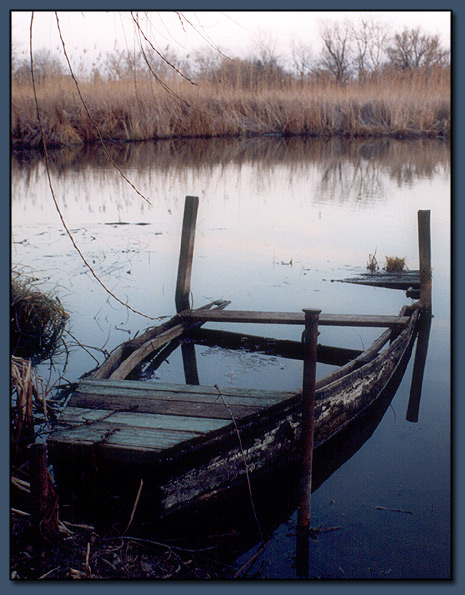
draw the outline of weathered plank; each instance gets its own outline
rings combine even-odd
[[[164,392],[171,394],[178,394],[185,395],[192,394],[196,397],[202,395],[209,395],[218,400],[219,396],[218,390],[215,387],[206,385],[187,385],[156,382],[144,382],[136,380],[104,380],[84,379],[80,381],[77,390],[82,393],[105,394],[119,394],[118,391],[136,390],[141,396],[147,393],[155,392],[159,395]],[[229,387],[219,386],[220,391],[223,396],[241,396],[249,398],[274,398],[281,400],[293,393],[289,392],[259,389]]]
[[[185,400],[177,394],[165,394],[166,399],[156,398],[145,398],[138,396],[92,395],[81,395],[77,392],[69,405],[83,407],[95,407],[100,409],[133,411],[138,413],[192,416],[206,418],[231,420],[231,412],[235,419],[239,419],[248,415],[258,412],[262,407],[274,405],[281,402],[277,400],[267,400],[262,403],[257,400],[248,400],[238,397],[226,398],[227,406],[220,400],[213,401],[209,398],[205,401],[199,400]]]
[[[122,411],[134,411],[140,413],[179,415],[230,420],[232,414],[235,419],[240,419],[248,415],[258,412],[261,408],[270,407],[295,396],[293,392],[285,392],[245,389],[220,389],[221,397],[215,387],[148,383],[133,381],[104,381],[84,380],[78,386],[70,400],[69,407]]]
[[[133,340],[131,343],[131,350],[127,345],[121,353],[117,352],[115,362],[109,366],[108,360],[93,378],[101,378],[124,379],[142,362],[164,346],[182,335],[187,330],[185,324],[179,324],[180,318],[176,316],[158,329],[153,329],[148,333],[143,333],[147,338],[144,342]],[[224,300],[218,300],[205,305],[201,309],[217,308],[221,309],[225,308],[231,302]],[[179,323],[173,326],[172,321],[176,321]]]
[[[279,324],[304,325],[304,316],[303,312],[270,312],[246,311],[236,311],[232,310],[224,311],[197,311],[189,310],[181,312],[180,316],[185,319],[206,322],[225,322],[248,323]],[[389,327],[404,326],[409,322],[409,317],[402,317],[386,315],[364,315],[334,314],[320,314],[319,325],[342,326],[373,327]]]
[[[90,407],[74,407],[68,406],[65,410],[61,422],[66,423],[69,418],[73,425],[79,424],[79,417],[82,416],[82,423],[87,426],[94,425],[97,423],[105,423],[113,428],[126,427],[165,430],[180,432],[194,432],[197,434],[204,434],[208,432],[216,430],[232,422],[230,415],[227,419],[219,419],[181,415],[159,414],[146,413],[111,410],[109,411],[105,408],[92,408],[93,411],[89,411]],[[75,409],[74,413],[71,409]]]
[[[129,375],[132,370],[142,361],[161,347],[165,345],[170,341],[177,338],[184,332],[184,328],[182,324],[179,324],[143,344],[121,363],[118,368],[111,373],[110,378],[118,379],[122,379]]]
[[[135,351],[145,344],[156,338],[170,329],[180,324],[181,320],[179,316],[175,315],[164,323],[158,326],[147,329],[144,333],[125,342],[116,348],[99,368],[93,373],[92,377],[96,379],[108,378],[124,361],[129,356]],[[225,300],[216,300],[200,307],[200,309],[209,309],[214,307],[223,308],[227,306],[230,302]]]
[[[89,425],[83,425],[55,432],[49,442],[55,448],[59,445],[65,446],[69,445],[75,448],[82,446],[91,446],[100,445],[120,451],[126,462],[132,451],[146,451],[159,452],[177,445],[185,441],[199,437],[199,433],[192,431],[183,432],[161,429],[126,427],[117,428],[105,422]]]
[[[246,351],[261,353],[267,355],[299,360],[303,360],[303,346],[301,341],[297,341],[257,336],[217,329],[198,328],[191,337],[194,342],[201,345],[216,346],[231,349],[242,349]],[[342,365],[360,355],[363,351],[359,350],[317,344],[317,362],[332,365]]]

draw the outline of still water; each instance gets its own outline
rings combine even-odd
[[[310,543],[309,576],[330,579],[442,579],[451,577],[450,470],[450,153],[448,144],[434,141],[360,142],[268,139],[172,141],[111,147],[111,155],[130,185],[99,150],[75,149],[51,154],[50,172],[53,195],[68,228],[89,266],[85,264],[72,244],[55,205],[43,160],[33,153],[12,155],[12,264],[58,296],[71,316],[64,349],[38,369],[42,377],[53,384],[59,377],[72,382],[97,365],[118,344],[175,312],[174,299],[184,199],[187,194],[200,196],[191,289],[194,308],[221,297],[230,300],[232,309],[297,311],[315,307],[326,313],[396,314],[408,300],[402,291],[351,285],[339,281],[365,272],[369,256],[374,254],[382,269],[386,256],[403,256],[409,269],[418,269],[417,210],[431,209],[433,288],[433,317],[418,422],[406,421],[413,357],[392,403],[369,440],[316,490],[312,497],[312,527],[338,528],[321,533]],[[300,362],[196,346],[200,383],[289,390],[300,388],[302,371]],[[291,512],[277,524],[251,570],[266,578],[296,578],[295,514]],[[319,342],[358,349],[368,346],[378,333],[375,329],[344,329],[322,326]],[[297,327],[248,325],[236,325],[233,330],[299,340],[301,331]],[[185,382],[181,356],[176,351],[151,380]],[[260,542],[243,551],[236,562],[239,566],[253,555]],[[114,300],[95,279],[94,275],[121,301]],[[328,372],[328,366],[318,365],[318,376]]]

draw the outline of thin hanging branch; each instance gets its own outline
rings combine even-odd
[[[100,142],[108,159],[123,178],[134,190],[141,198],[149,204],[151,203],[135,186],[125,175],[112,158],[107,149],[103,138],[98,127],[93,118],[82,95],[79,84],[74,74],[67,52],[64,40],[63,39],[58,16],[57,11],[55,11],[55,15],[60,39],[67,64],[72,78],[74,82],[80,99],[88,117],[94,127]]]
[[[188,20],[184,14],[178,11],[174,11],[178,17],[180,21],[184,31],[185,31],[183,20],[184,19],[194,30],[199,35],[214,49],[224,57],[228,60],[232,59],[222,52],[211,40],[208,36],[199,31],[197,27]]]
[[[133,312],[151,320],[155,319],[134,309],[114,295],[99,278],[82,253],[68,227],[58,204],[53,187],[49,166],[49,160],[46,140],[42,123],[40,110],[37,96],[34,72],[32,38],[34,11],[32,11],[30,29],[30,66],[33,92],[38,122],[43,145],[46,172],[53,201],[60,218],[63,226],[74,247],[81,259],[92,275],[105,291],[115,300]]]
[[[137,29],[144,39],[155,53],[169,66],[178,74],[192,85],[197,86],[197,83],[193,81],[181,72],[175,65],[168,61],[162,53],[158,51],[147,37],[140,26],[138,20],[131,10],[131,16],[137,28]]]

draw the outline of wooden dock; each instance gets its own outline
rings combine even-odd
[[[340,282],[370,286],[390,289],[419,291],[420,287],[420,270],[410,270],[397,273],[390,273],[383,271],[379,271],[371,273],[364,273],[356,277],[338,280]]]

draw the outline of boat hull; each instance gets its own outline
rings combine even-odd
[[[231,415],[231,422],[201,439],[187,440],[183,445],[158,453],[140,453],[135,451],[123,458],[111,448],[99,448],[98,444],[87,447],[70,449],[54,440],[49,441],[49,453],[54,469],[58,488],[65,499],[71,495],[77,496],[84,508],[93,508],[96,517],[102,517],[102,513],[119,507],[128,516],[141,485],[139,506],[158,519],[170,516],[188,508],[194,508],[216,500],[236,487],[264,476],[279,472],[298,462],[300,454],[300,422],[301,394],[296,392],[283,401],[237,420]],[[418,311],[412,314],[410,323],[393,338],[388,346],[369,362],[318,389],[316,393],[314,443],[317,451],[339,434],[347,429],[383,399],[409,357],[415,334]]]

